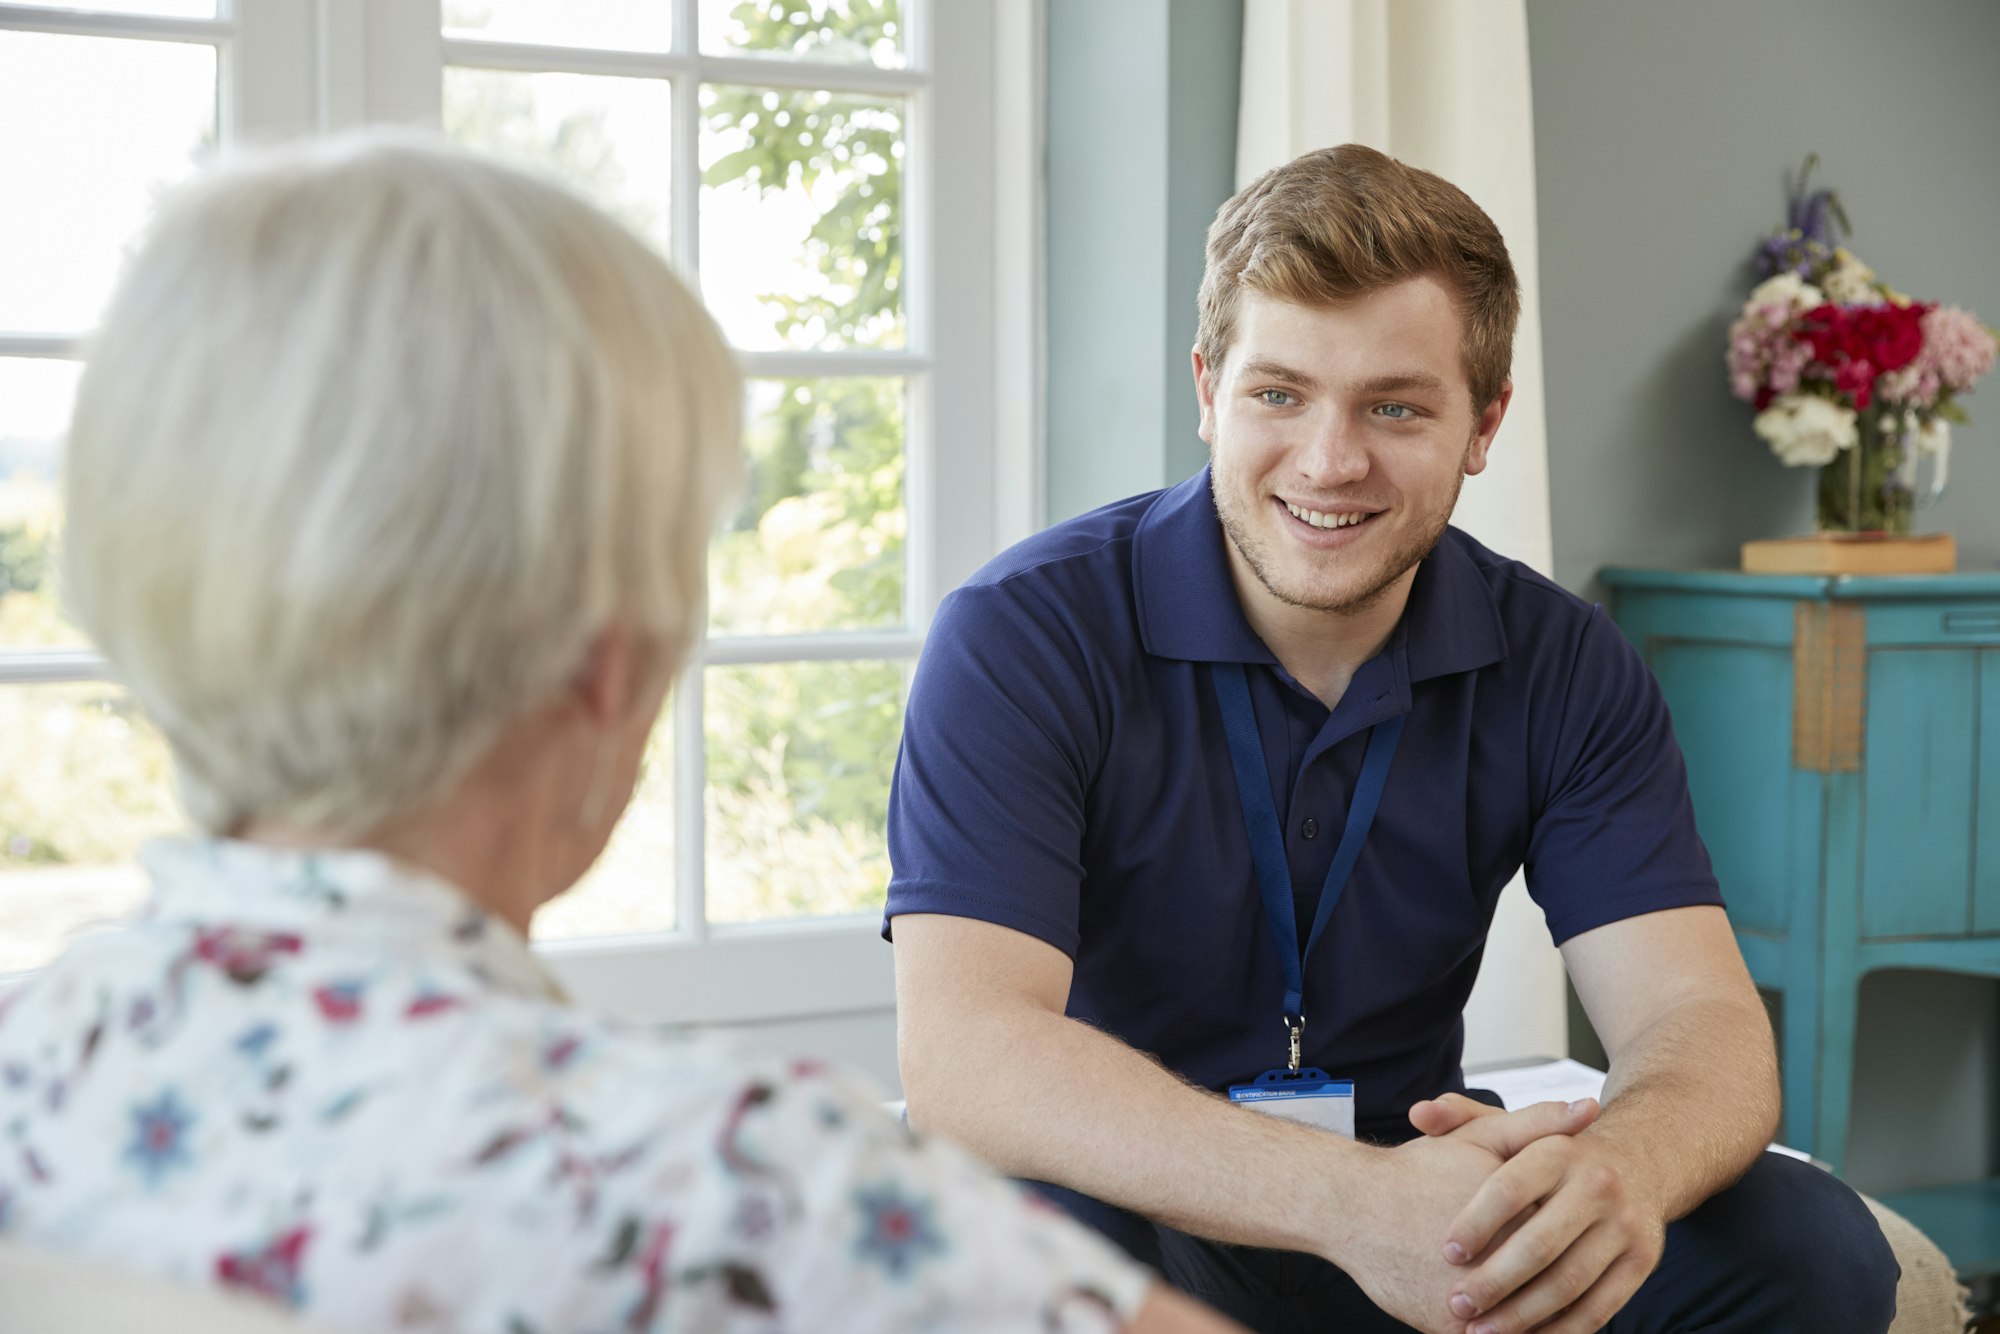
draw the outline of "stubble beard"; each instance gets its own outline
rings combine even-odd
[[[1226,535],[1265,590],[1282,604],[1308,610],[1347,615],[1367,610],[1384,597],[1399,580],[1434,549],[1448,525],[1464,480],[1462,472],[1454,481],[1449,501],[1435,514],[1425,518],[1407,540],[1395,548],[1363,590],[1354,596],[1336,599],[1316,598],[1307,590],[1282,588],[1277,578],[1276,563],[1267,547],[1257,539],[1247,516],[1239,510],[1233,498],[1225,499],[1224,488],[1218,485],[1211,458],[1211,496]]]

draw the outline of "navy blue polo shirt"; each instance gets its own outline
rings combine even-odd
[[[987,920],[1040,938],[1075,960],[1068,1013],[1148,1052],[1195,1083],[1218,1090],[1283,1063],[1282,975],[1261,902],[1208,664],[1244,663],[1301,918],[1308,922],[1340,836],[1372,724],[1408,715],[1371,836],[1305,972],[1305,1062],[1356,1081],[1358,1130],[1369,1137],[1406,1139],[1412,1102],[1462,1088],[1462,1016],[1499,894],[1521,867],[1557,942],[1618,919],[1677,906],[1722,902],[1692,816],[1683,763],[1659,689],[1640,657],[1600,610],[1452,528],[1419,567],[1402,620],[1331,711],[1283,671],[1241,611],[1205,469],[1179,486],[1125,500],[1049,529],[1005,551],[944,600],[914,678],[889,812],[890,883],[884,934],[901,913],[939,913]]]

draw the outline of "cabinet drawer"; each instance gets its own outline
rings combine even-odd
[[[1873,646],[1965,645],[2000,645],[2000,605],[1992,601],[1962,602],[1940,600],[1870,605],[1867,611],[1867,640]]]

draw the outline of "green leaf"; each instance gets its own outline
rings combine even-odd
[[[639,1220],[633,1216],[627,1216],[621,1220],[608,1252],[592,1266],[599,1271],[613,1270],[625,1264],[635,1251],[641,1230]]]

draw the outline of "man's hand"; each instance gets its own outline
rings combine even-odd
[[[1467,1322],[1450,1308],[1449,1299],[1467,1273],[1446,1261],[1440,1245],[1448,1229],[1507,1162],[1536,1142],[1552,1137],[1561,1140],[1585,1127],[1596,1112],[1592,1102],[1575,1111],[1561,1103],[1544,1103],[1516,1112],[1473,1117],[1451,1130],[1378,1153],[1373,1189],[1350,1206],[1367,1211],[1370,1223],[1345,1254],[1330,1257],[1350,1274],[1375,1304],[1401,1321],[1434,1334],[1461,1334]]]
[[[1589,1334],[1605,1325],[1658,1264],[1663,1244],[1665,1211],[1645,1172],[1600,1138],[1557,1135],[1526,1142],[1480,1188],[1446,1231],[1445,1259],[1464,1268],[1452,1289],[1452,1311],[1470,1323],[1473,1334],[1509,1334],[1533,1328],[1557,1334]],[[1449,1136],[1499,1113],[1456,1094],[1412,1107],[1411,1122],[1430,1136]]]
[[[1436,1099],[1420,1101],[1410,1108],[1408,1116],[1412,1126],[1429,1137],[1448,1134],[1480,1118],[1509,1115],[1504,1109],[1455,1093],[1448,1093]],[[1596,1099],[1586,1098],[1567,1104],[1569,1117],[1578,1118],[1574,1126],[1549,1133],[1576,1134],[1593,1122],[1600,1108]],[[1561,1118],[1550,1111],[1553,1124],[1562,1124]],[[1535,1104],[1554,1108],[1562,1104]]]

